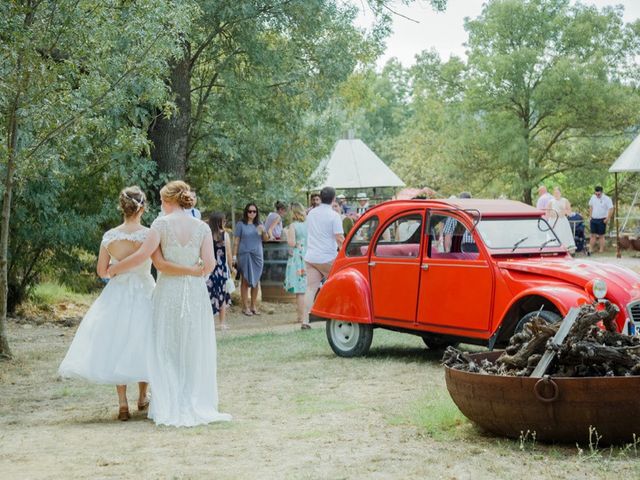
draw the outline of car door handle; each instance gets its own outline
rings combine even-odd
[[[369,262],[368,265],[370,267],[374,267],[376,266],[376,262]]]
[[[422,264],[421,265],[421,269],[425,271],[427,271],[429,269],[429,265],[424,263]]]

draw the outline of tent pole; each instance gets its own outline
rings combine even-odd
[[[614,215],[616,227],[616,258],[621,258],[620,242],[619,235],[619,230],[618,207],[618,177],[617,172],[614,173],[615,183],[615,208]]]

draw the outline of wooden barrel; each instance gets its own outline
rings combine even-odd
[[[529,431],[529,439],[535,431],[535,439],[550,442],[575,443],[588,444],[596,441],[596,431],[600,445],[630,443],[640,437],[640,376],[620,377],[553,377],[537,378],[490,375],[465,372],[445,366],[445,377],[448,390],[453,400],[464,415],[484,429],[493,433],[517,439]],[[484,358],[494,361],[502,352],[492,352],[469,355],[479,364]]]
[[[263,272],[261,278],[261,292],[263,301],[272,302],[291,303],[295,303],[295,295],[285,291],[283,286],[284,282],[289,248],[286,241],[268,241],[263,243],[264,259],[264,263]]]

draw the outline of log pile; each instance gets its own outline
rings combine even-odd
[[[485,359],[480,362],[474,361],[469,355],[452,347],[448,347],[444,354],[443,364],[456,369],[477,373],[514,376],[530,376],[547,349],[555,350],[556,355],[546,373],[552,376],[566,377],[617,376],[640,375],[640,337],[617,333],[615,318],[619,311],[618,306],[606,301],[604,303],[591,305],[587,304],[581,306],[577,319],[563,342],[557,346],[550,341],[559,329],[560,323],[550,324],[540,317],[535,317],[525,325],[522,331],[512,336],[506,349],[494,363]],[[600,322],[604,329],[599,326]]]

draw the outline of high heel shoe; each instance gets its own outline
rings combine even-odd
[[[119,408],[118,420],[122,421],[126,421],[130,419],[130,415],[129,411],[128,406],[124,406]]]

